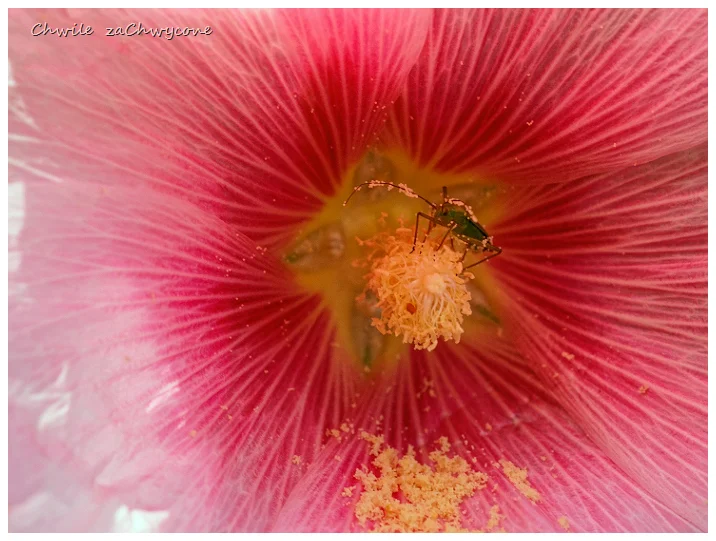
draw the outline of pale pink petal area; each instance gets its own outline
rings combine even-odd
[[[494,227],[506,252],[494,266],[505,298],[505,320],[516,343],[542,381],[549,386],[559,402],[607,456],[654,497],[699,528],[706,530],[707,466],[707,156],[704,146],[614,174],[598,176],[567,184],[511,191],[513,213],[509,220]]]
[[[10,519],[12,530],[101,530],[125,528],[133,513],[151,513],[152,529],[214,531],[265,531],[303,469],[290,462],[295,455],[309,461],[322,443],[324,432],[350,405],[358,373],[334,349],[331,323],[316,299],[301,293],[269,249],[295,233],[294,226],[317,210],[350,164],[373,140],[422,45],[430,14],[371,11],[357,13],[319,12],[71,12],[61,11],[12,11],[11,16],[11,187],[22,195],[12,253],[16,266],[10,277],[11,470]],[[212,25],[212,35],[166,39],[104,36],[104,28],[141,20],[146,27]],[[95,27],[95,35],[74,38],[30,37],[29,30],[37,20],[68,27],[80,20]]]
[[[326,426],[333,425],[349,408],[360,374],[334,350],[331,323],[314,298],[298,291],[284,268],[269,252],[194,204],[152,190],[67,180],[56,183],[37,181],[24,184],[14,209],[16,234],[10,246],[17,265],[10,275],[10,529],[76,531],[121,529],[132,512],[161,514],[157,529],[191,531],[266,531],[289,490],[304,471],[290,462],[294,455],[310,462],[322,443]]]
[[[453,445],[453,449],[476,469],[489,475],[487,486],[464,503],[464,527],[472,530],[486,529],[492,506],[498,505],[502,519],[498,527],[510,532],[562,532],[566,527],[573,532],[610,532],[693,531],[696,527],[643,490],[597,447],[589,439],[562,408],[551,399],[549,388],[542,384],[516,350],[495,333],[481,336],[479,340],[466,347],[438,348],[435,355],[413,354],[408,362],[401,364],[395,379],[388,378],[379,384],[358,408],[365,415],[355,421],[356,432],[363,426],[370,432],[385,432],[388,443],[404,452],[410,443],[418,447],[420,453],[434,450],[434,441],[445,435]],[[355,470],[370,463],[367,442],[348,436],[343,441],[331,440],[312,464],[289,498],[274,527],[275,531],[362,531],[355,517],[355,504],[360,496],[360,485],[353,477]],[[508,461],[527,472],[527,481],[536,494],[520,488],[506,475],[500,461]],[[353,488],[349,496],[343,491],[346,487]]]
[[[705,10],[497,10],[438,10],[424,50],[392,117],[389,144],[404,150],[419,163],[442,171],[468,172],[483,180],[513,182],[559,182],[642,163],[705,142],[707,135],[707,15]]]
[[[10,18],[10,64],[22,105],[33,125],[29,130],[45,147],[31,155],[49,178],[68,175],[77,180],[91,179],[106,183],[117,182],[116,175],[199,202],[255,239],[274,244],[287,239],[299,223],[311,217],[340,183],[348,167],[374,142],[423,45],[431,14],[423,11],[312,11],[308,10],[210,11],[14,11]],[[170,26],[213,29],[210,35],[176,37],[171,40],[149,36],[105,36],[105,27],[123,27],[140,21],[146,29]],[[80,21],[94,28],[94,35],[68,38],[31,35],[30,29],[39,20],[59,28]],[[40,168],[36,163],[23,163],[26,169]]]

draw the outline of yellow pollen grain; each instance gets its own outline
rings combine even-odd
[[[534,487],[532,487],[527,479],[528,475],[527,468],[519,468],[513,463],[502,458],[499,462],[502,467],[503,471],[512,484],[526,497],[531,501],[536,502],[540,500],[540,495]]]
[[[353,493],[354,487],[346,487],[342,490],[341,495],[344,497],[351,497]]]
[[[575,358],[574,354],[571,354],[566,352],[562,352],[561,355],[566,359],[571,361],[572,360]]]
[[[384,437],[379,435],[372,435],[365,431],[361,431],[360,437],[366,441],[371,444],[370,455],[376,456],[379,454],[380,450],[384,443]]]
[[[342,436],[340,430],[338,429],[327,429],[326,432],[326,436],[328,437],[332,437],[336,439],[340,442],[342,440]]]
[[[471,296],[465,284],[473,276],[468,273],[463,274],[462,254],[455,251],[446,242],[439,251],[433,240],[418,244],[413,252],[413,230],[400,227],[394,235],[381,233],[363,243],[374,250],[368,257],[371,270],[367,276],[366,292],[371,290],[378,299],[377,307],[380,311],[380,317],[373,318],[372,324],[380,333],[402,336],[403,342],[413,344],[414,348],[432,350],[436,347],[439,339],[459,341],[463,331],[462,324],[465,316],[471,314],[470,300]],[[360,302],[365,296],[365,292],[356,300]]]
[[[436,393],[434,389],[434,381],[423,377],[423,386],[421,390],[416,393],[416,398],[420,398],[423,394],[427,393],[431,397],[436,397]]]
[[[641,385],[639,389],[639,393],[643,395],[647,394],[648,390],[649,392],[649,387],[646,385]]]
[[[490,515],[487,523],[485,527],[486,531],[490,532],[495,531],[503,531],[504,533],[504,528],[500,528],[500,524],[504,516],[500,513],[500,509],[498,505],[493,505],[490,509]]]
[[[302,461],[302,457],[298,455],[293,455],[291,459],[291,462],[296,465],[300,465]]]
[[[561,516],[558,520],[558,522],[560,525],[565,531],[569,531],[570,527],[569,521],[568,520],[565,516]]]
[[[383,437],[362,432],[361,437],[369,443],[373,469],[364,466],[355,472],[355,477],[361,484],[361,493],[355,508],[355,515],[362,526],[375,532],[430,532],[467,531],[462,524],[463,515],[459,506],[477,491],[484,488],[488,478],[486,474],[474,471],[461,456],[448,456],[450,445],[446,437],[441,438],[436,442],[437,448],[429,454],[429,464],[419,462],[411,446],[403,457],[393,448],[384,444]]]

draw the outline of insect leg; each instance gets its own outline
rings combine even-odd
[[[490,255],[475,263],[463,268],[463,271],[480,264],[488,260],[501,254],[503,250],[499,247],[490,246],[492,247],[487,248],[487,250],[495,252]]]
[[[439,251],[443,245],[445,241],[452,231],[457,225],[455,222],[450,222],[447,227],[448,228],[446,233],[440,243],[436,250],[437,251]]]
[[[416,216],[416,223],[414,233],[413,247],[410,253],[414,252],[416,246],[417,236],[419,228],[419,221],[421,217],[429,221],[429,229],[431,229],[434,222],[434,218],[433,217],[422,212],[418,212]]]
[[[433,226],[438,224],[436,223],[435,217],[437,210],[433,212],[434,213],[430,216],[429,223],[429,224],[425,234],[422,242],[424,243],[426,242],[428,237],[432,230]]]

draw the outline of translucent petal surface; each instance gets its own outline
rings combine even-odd
[[[446,435],[452,443],[454,451],[466,458],[474,468],[490,475],[487,487],[465,503],[464,526],[473,530],[486,528],[491,506],[498,505],[503,518],[499,525],[507,531],[565,531],[560,518],[565,517],[571,531],[691,531],[696,528],[644,491],[586,437],[579,427],[573,424],[563,409],[551,400],[549,391],[514,349],[497,336],[481,336],[479,343],[471,346],[438,349],[435,356],[413,355],[409,363],[402,364],[396,377],[378,385],[359,409],[367,414],[354,424],[370,431],[385,430],[388,443],[405,453],[408,444],[417,444],[420,453],[434,449],[433,441]],[[348,437],[342,442],[332,441],[321,453],[291,495],[274,528],[279,531],[360,531],[354,516],[354,505],[360,493],[353,475],[356,469],[370,464],[367,442]],[[539,498],[535,503],[519,490],[500,465],[500,460],[508,460],[520,468],[527,468],[529,484],[537,491]],[[349,498],[342,494],[345,487],[356,487]]]
[[[428,11],[246,11],[144,11],[140,14],[121,11],[13,11],[10,23],[10,57],[18,92],[37,130],[15,126],[11,131],[53,142],[30,162],[22,160],[25,170],[41,170],[46,178],[87,178],[114,183],[118,174],[197,201],[257,240],[274,244],[295,233],[295,226],[320,208],[325,196],[332,194],[346,168],[373,143],[422,46],[430,15]],[[166,39],[147,37],[106,37],[104,29],[138,20],[146,27],[212,27],[212,35]],[[40,16],[52,26],[70,26],[78,19],[95,28],[95,34],[74,39],[31,36],[28,30]],[[75,160],[71,170],[67,159]]]
[[[13,529],[101,530],[124,527],[144,510],[169,513],[161,522],[162,529],[217,530],[264,530],[302,469],[274,467],[296,455],[309,459],[323,439],[323,429],[348,406],[356,374],[333,351],[329,322],[314,300],[298,292],[266,247],[294,234],[293,226],[317,208],[322,197],[332,191],[346,165],[371,142],[422,43],[428,13],[368,12],[141,12],[144,26],[213,26],[213,35],[179,39],[105,37],[103,28],[136,20],[129,12],[14,12],[12,17],[11,174],[18,197],[14,243],[15,271],[11,276],[12,424],[23,437],[12,438],[11,510]],[[55,26],[70,26],[78,18],[95,27],[95,35],[70,39],[29,38],[27,30],[39,16]],[[81,502],[99,510],[90,520],[78,512]]]
[[[351,499],[340,495],[358,465],[368,463],[367,446],[354,437],[360,428],[385,433],[390,444],[404,451],[412,443],[423,453],[445,434],[461,454],[492,476],[493,483],[466,505],[468,526],[483,528],[490,506],[499,504],[508,531],[561,531],[564,516],[572,531],[687,531],[706,528],[706,153],[699,145],[706,139],[706,17],[704,11],[465,11],[253,12],[109,12],[11,11],[10,155],[10,530],[356,530]],[[506,335],[481,334],[429,357],[415,354],[373,379],[361,375],[336,345],[333,321],[318,300],[300,291],[272,253],[334,192],[347,168],[373,144],[398,145],[424,166],[509,182],[579,181],[503,192],[509,214],[492,229],[506,253],[492,263],[502,295]],[[147,26],[213,26],[212,35],[172,39],[106,38],[103,28],[140,19]],[[82,20],[96,28],[95,37],[33,39],[26,30],[39,19],[60,27]],[[532,504],[493,464],[504,458],[527,470],[541,501]]]
[[[515,214],[498,228],[506,255],[495,266],[504,281],[504,292],[516,342],[544,383],[549,382],[555,396],[605,453],[658,499],[701,528],[706,528],[707,446],[707,183],[706,148],[702,147],[611,175],[599,176],[564,185],[546,187],[512,194]]]
[[[392,118],[393,144],[405,150],[419,162],[441,170],[471,172],[478,178],[514,182],[551,182],[562,181],[645,162],[706,141],[707,69],[706,11],[702,10],[447,10],[437,12],[426,45]]]
[[[268,521],[269,503],[253,497],[260,475],[237,466],[243,443],[249,447],[265,433],[247,429],[257,423],[268,428],[282,406],[280,395],[266,391],[276,382],[287,388],[286,372],[293,364],[293,337],[311,340],[316,349],[308,360],[316,373],[327,379],[330,371],[318,372],[327,353],[319,345],[330,339],[315,310],[315,301],[296,292],[284,270],[263,249],[198,207],[173,197],[148,190],[65,181],[57,184],[30,182],[25,185],[23,223],[17,241],[18,269],[11,275],[10,326],[10,418],[18,436],[11,438],[10,509],[12,529],[42,529],[44,522],[14,521],[14,510],[25,510],[29,501],[43,491],[60,504],[61,516],[52,529],[85,530],[96,520],[80,512],[83,499],[69,496],[78,493],[104,510],[122,506],[172,512],[168,525],[188,529],[248,528]],[[244,521],[240,527],[228,521],[221,504],[206,507],[230,479],[245,486],[244,491],[230,490],[235,498],[247,500],[256,512],[231,517]],[[322,395],[330,386],[305,376],[296,386],[302,394],[317,386]],[[312,409],[298,411],[311,418]],[[235,416],[238,430],[229,428]],[[316,394],[308,402],[320,404]],[[48,515],[35,514],[36,521]]]

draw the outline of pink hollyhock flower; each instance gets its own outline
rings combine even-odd
[[[494,527],[515,531],[686,531],[707,529],[707,131],[706,10],[418,11],[109,12],[19,11],[10,12],[10,169],[9,518],[11,530],[353,531],[372,527],[357,520],[355,506],[363,488],[353,474],[372,460],[359,429],[379,434],[402,456],[412,445],[421,461],[443,436],[457,455],[490,479],[460,505],[462,526],[482,529],[498,508]],[[415,351],[361,326],[343,270],[353,239],[347,230],[376,222],[370,204],[392,213],[404,200],[375,191],[351,208],[351,220],[330,211],[356,180],[391,176],[434,198],[444,182],[456,196],[482,204],[478,213],[504,254],[475,270],[473,308],[460,343],[442,342],[433,352]],[[210,36],[105,36],[105,28],[140,23],[146,28],[211,26]],[[50,28],[92,26],[92,36],[31,36],[32,25],[47,22]],[[308,271],[286,254],[297,241],[318,249],[331,236],[334,250],[308,256]]]

